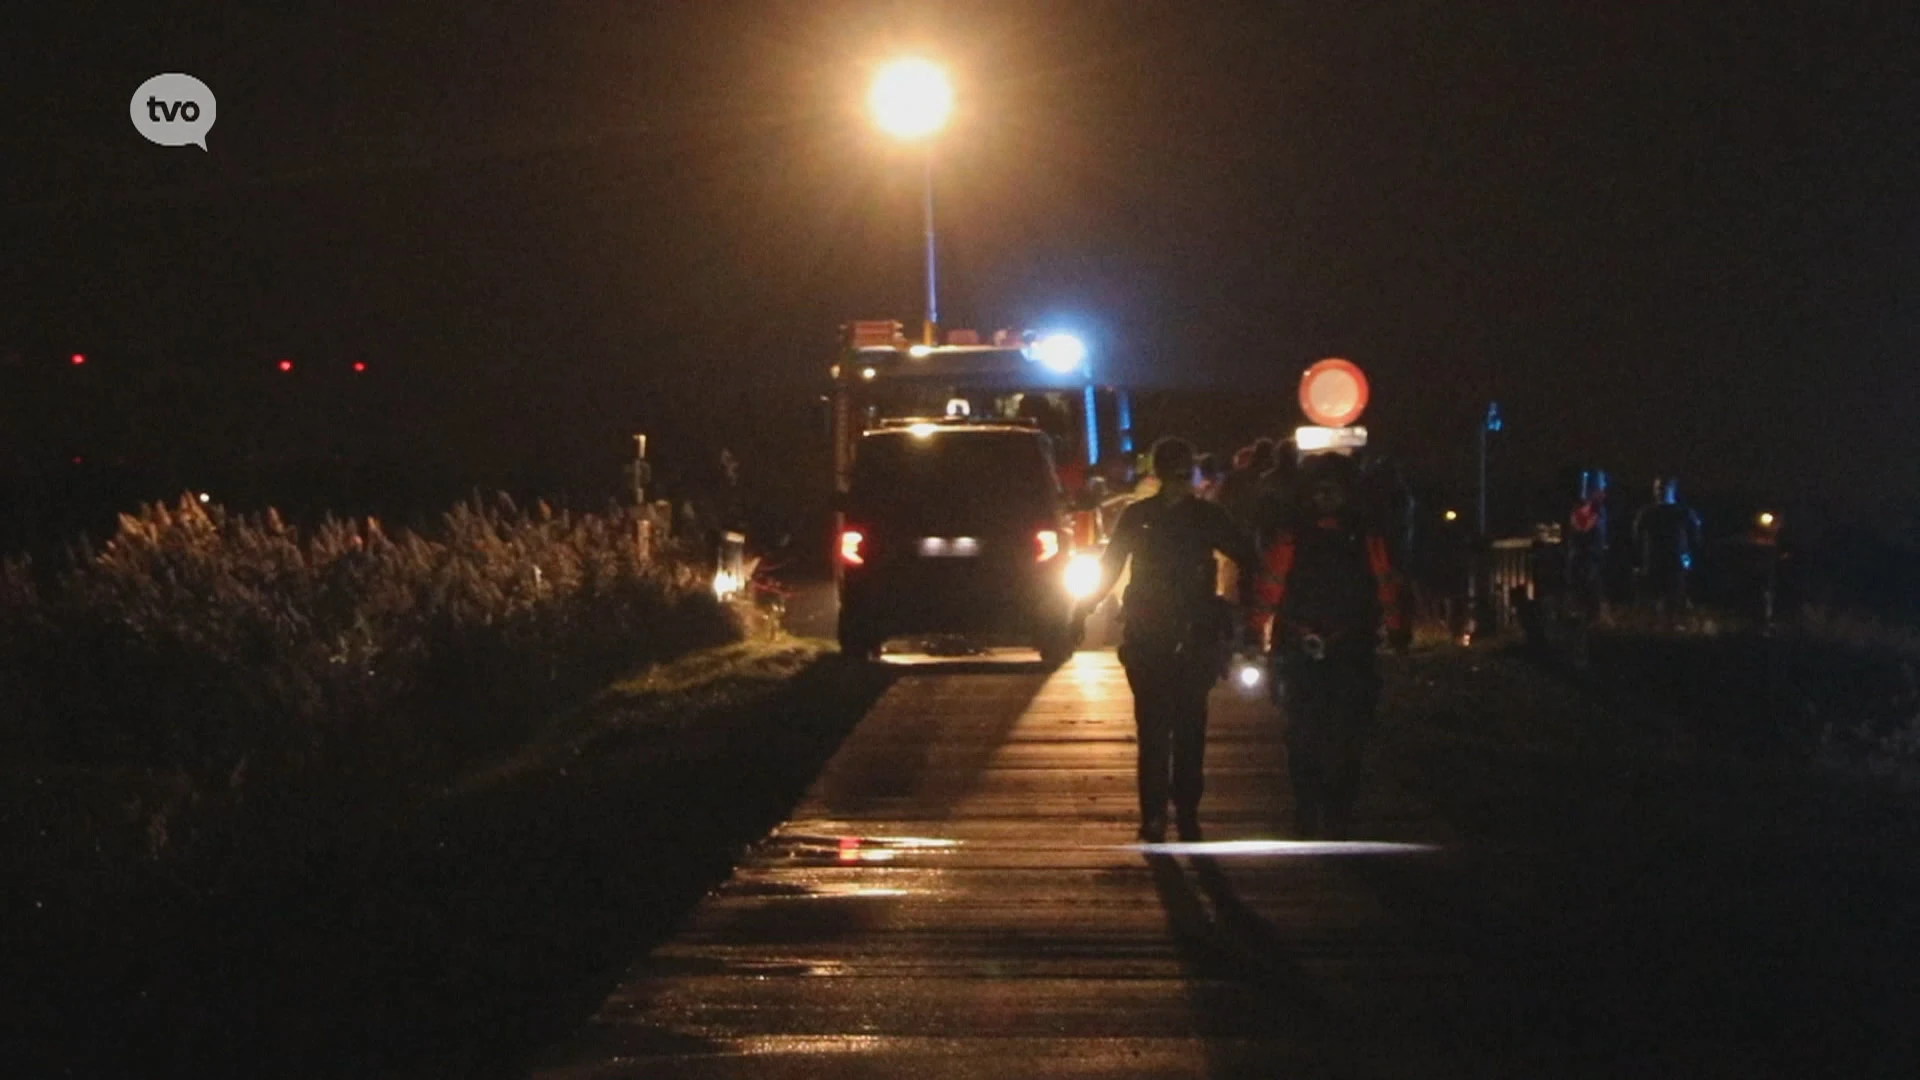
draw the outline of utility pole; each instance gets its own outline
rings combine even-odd
[[[936,345],[939,320],[936,279],[936,245],[933,179],[933,150],[930,143],[926,149],[924,164],[923,207],[923,220],[925,255],[926,319],[923,329],[923,344],[930,346]]]
[[[1476,528],[1479,536],[1484,539],[1488,532],[1488,492],[1488,451],[1489,435],[1502,429],[1503,423],[1497,402],[1489,402],[1479,431],[1478,446],[1478,483]]]
[[[646,488],[650,480],[650,464],[647,459],[647,434],[637,433],[632,436],[635,443],[635,458],[629,468],[631,476],[636,509],[636,549],[641,560],[649,559],[651,550],[652,516],[646,497]]]
[[[1483,620],[1491,624],[1492,600],[1488,583],[1484,582],[1488,541],[1488,454],[1490,434],[1502,430],[1503,422],[1497,402],[1490,401],[1477,428],[1477,482],[1475,531],[1468,561],[1466,639],[1470,643]]]

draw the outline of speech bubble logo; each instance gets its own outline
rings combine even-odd
[[[193,145],[207,151],[206,134],[216,122],[216,100],[206,83],[192,76],[179,73],[166,73],[147,79],[134,93],[130,103],[130,116],[135,127],[144,138],[158,145],[173,147]]]

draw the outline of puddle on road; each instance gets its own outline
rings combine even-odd
[[[870,1053],[886,1047],[888,1040],[880,1036],[858,1035],[773,1035],[730,1037],[714,1032],[687,1031],[650,1025],[632,1024],[621,1026],[619,1053],[587,1059],[593,1063],[595,1076],[603,1067],[624,1068],[654,1066],[703,1058],[803,1055],[815,1056]]]
[[[773,835],[761,845],[756,860],[757,870],[722,885],[720,893],[729,897],[772,900],[896,898],[927,893],[928,874],[940,872],[901,866],[875,867],[871,873],[851,877],[833,872],[891,863],[899,856],[953,851],[962,845],[958,840],[919,836],[864,836],[798,832]]]
[[[1254,856],[1279,857],[1423,854],[1441,851],[1438,846],[1426,844],[1369,841],[1271,840],[1249,839],[1227,841],[1177,842],[1123,845],[1118,849],[1153,854],[1240,857]]]
[[[761,854],[769,858],[811,862],[823,865],[889,862],[901,855],[940,852],[959,848],[960,841],[950,839],[912,836],[888,836],[824,835],[791,833],[774,835],[761,847]]]
[[[888,1040],[878,1036],[848,1035],[825,1036],[761,1036],[736,1040],[733,1045],[743,1054],[800,1054],[865,1053],[877,1050],[885,1046]]]
[[[892,886],[872,885],[844,882],[822,883],[806,886],[799,892],[790,894],[790,898],[801,899],[868,898],[882,898],[907,896],[923,891]]]
[[[1116,845],[1047,845],[1048,850],[1127,851],[1157,854],[1240,857],[1372,856],[1426,854],[1442,851],[1439,845],[1415,842],[1304,840],[1249,838],[1219,841],[1144,843]],[[954,839],[916,836],[869,836],[793,833],[773,835],[761,848],[761,854],[770,860],[825,866],[891,862],[903,856],[957,851],[964,843]],[[1035,844],[1005,845],[1035,851]]]
[[[827,898],[893,897],[916,894],[925,890],[882,884],[866,884],[855,882],[817,882],[802,880],[798,881],[755,881],[731,882],[721,887],[721,894],[730,897],[756,899],[804,899]]]
[[[846,964],[832,960],[774,960],[728,959],[701,956],[654,958],[649,964],[649,974],[656,976],[745,976],[759,978],[782,977],[827,977],[847,975],[851,970]]]

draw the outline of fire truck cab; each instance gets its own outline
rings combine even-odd
[[[996,330],[986,341],[970,330],[951,330],[944,345],[909,344],[897,320],[864,320],[844,325],[840,358],[830,369],[835,490],[844,494],[851,479],[854,449],[861,435],[891,420],[920,417],[979,422],[1031,422],[1049,435],[1061,485],[1074,510],[1075,538],[1083,549],[1104,544],[1096,503],[1113,470],[1130,481],[1133,457],[1132,404],[1127,390],[1097,381],[1083,345],[1069,335]]]

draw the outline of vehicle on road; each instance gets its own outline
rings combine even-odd
[[[831,366],[831,425],[836,491],[847,491],[854,451],[862,435],[886,423],[917,416],[1031,422],[1047,435],[1056,476],[1073,507],[1073,526],[1081,549],[1096,549],[1106,540],[1100,505],[1108,496],[1109,473],[1125,471],[1130,482],[1133,451],[1132,398],[1127,388],[1101,382],[1084,346],[1071,335],[995,331],[986,342],[970,330],[949,330],[946,344],[909,344],[895,320],[866,320],[844,325],[838,361]]]
[[[864,320],[843,325],[838,361],[831,366],[831,428],[835,490],[842,501],[850,497],[857,449],[870,432],[909,425],[917,417],[937,417],[936,423],[1024,425],[1039,435],[1064,505],[1063,570],[1069,589],[1082,596],[1099,581],[1099,557],[1122,499],[1109,487],[1110,479],[1130,484],[1133,443],[1131,395],[1126,388],[1101,382],[1083,344],[1070,334],[996,331],[985,338],[969,330],[947,330],[942,344],[908,342],[897,320]],[[834,536],[844,536],[848,520],[843,509],[835,515]],[[835,559],[835,581],[843,582],[848,561]],[[855,623],[856,643],[866,643],[869,628]]]
[[[1009,422],[904,418],[885,422],[858,438],[841,507],[836,556],[839,567],[839,641],[846,654],[873,658],[890,638],[911,635],[956,635],[979,644],[1032,646],[1049,665],[1064,662],[1077,646],[1082,628],[1073,622],[1068,570],[1075,554],[1069,507],[1060,485],[1046,434],[1035,425]]]

